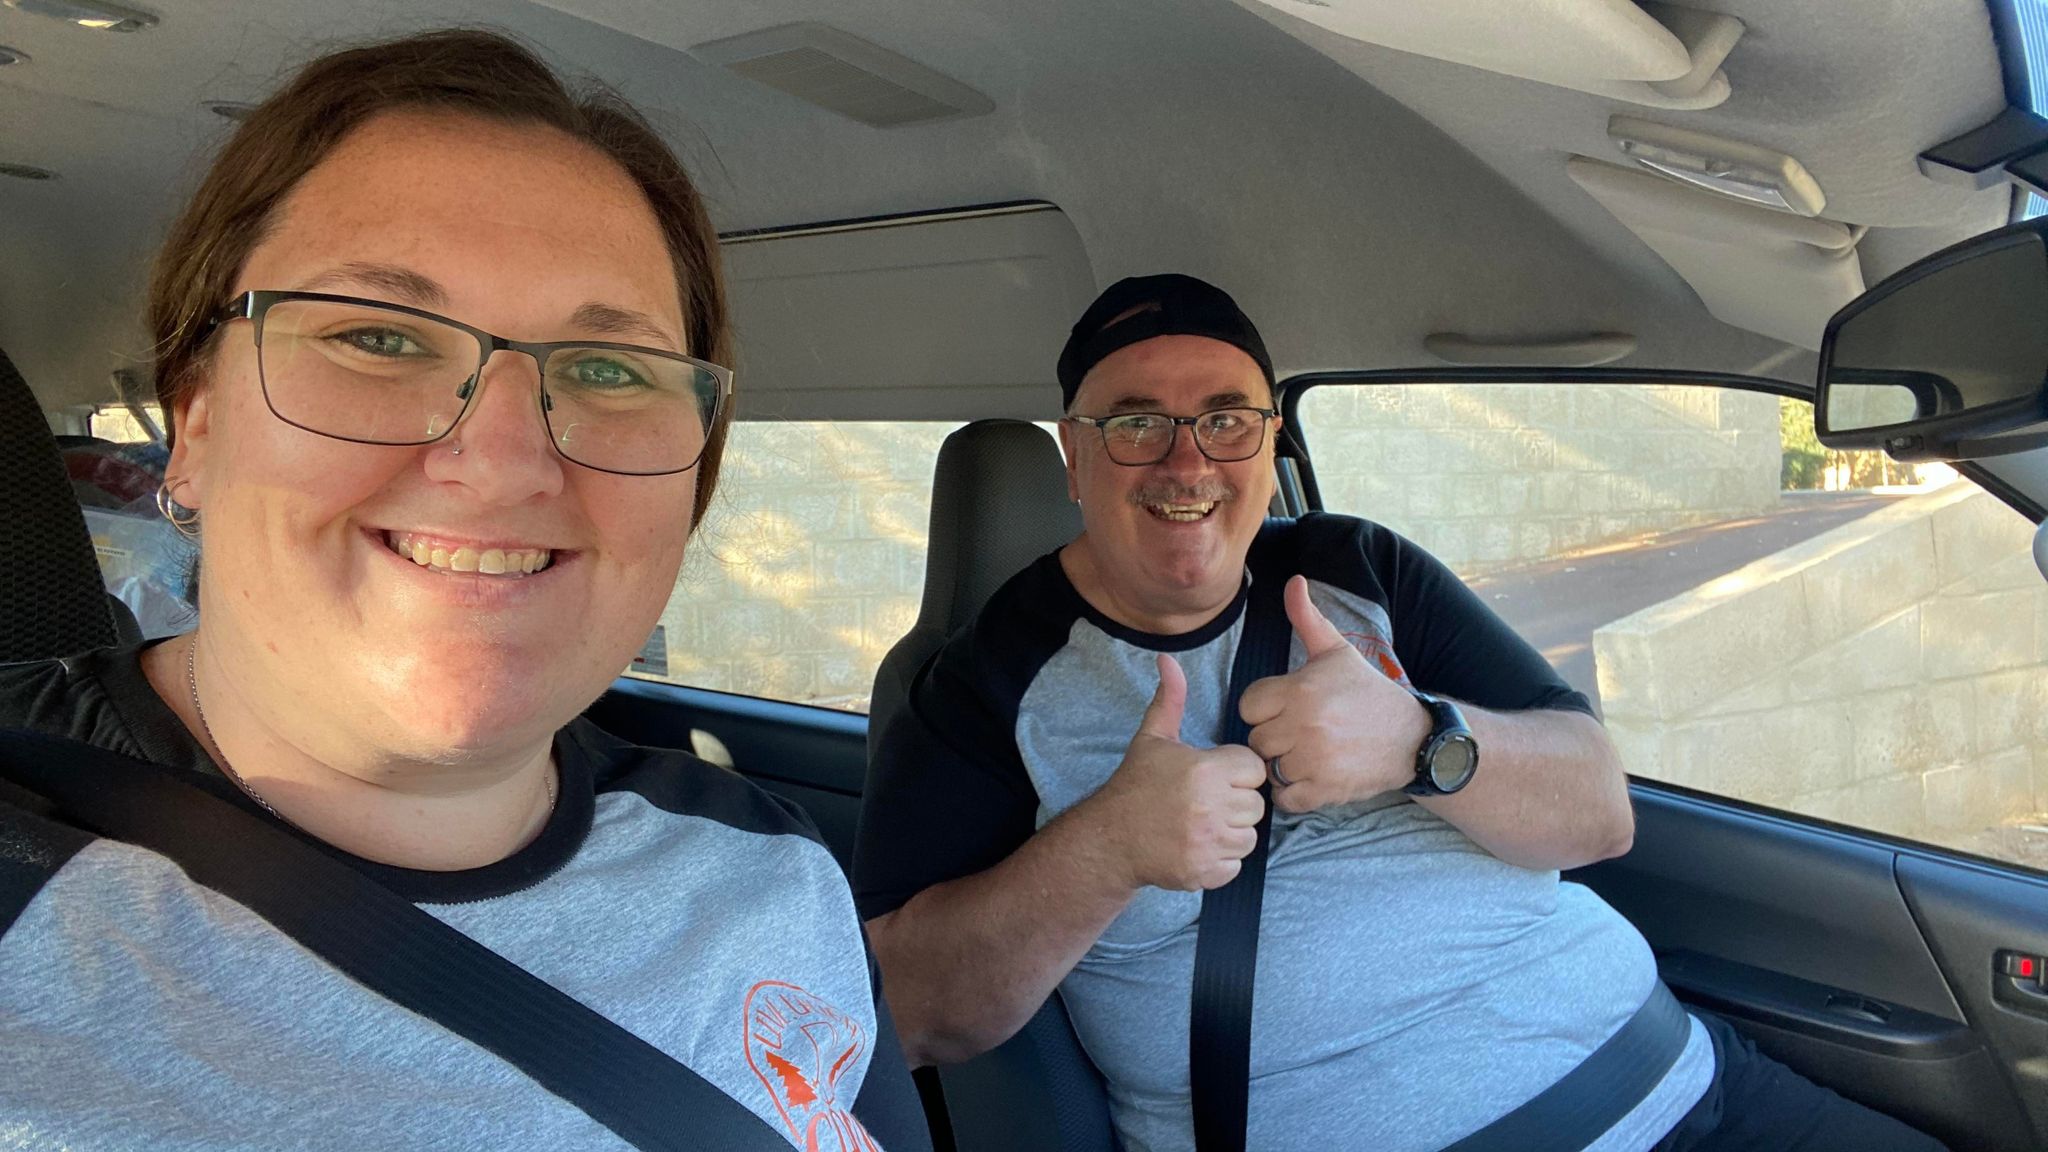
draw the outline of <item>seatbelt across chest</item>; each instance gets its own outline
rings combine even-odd
[[[1242,1152],[1246,1142],[1253,994],[1265,876],[1272,832],[1271,778],[1258,789],[1265,809],[1256,827],[1256,844],[1232,882],[1204,893],[1198,925],[1190,1010],[1190,1079],[1195,1141],[1198,1152]],[[1242,694],[1253,681],[1286,673],[1291,637],[1282,594],[1293,567],[1293,522],[1269,519],[1254,542],[1248,558],[1251,582],[1225,704],[1223,744],[1247,744],[1250,732],[1238,709]]]
[[[632,1145],[648,1152],[687,1152],[694,1149],[789,1149],[779,1131],[691,1069],[609,1019],[289,832],[173,774],[173,770],[85,744],[31,732],[0,731],[0,778],[52,803],[56,817],[99,835],[153,851],[177,863],[192,880],[241,904],[362,986],[495,1054]]]

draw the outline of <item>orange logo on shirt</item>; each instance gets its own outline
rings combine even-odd
[[[758,982],[747,993],[742,1011],[747,1061],[768,1092],[794,1140],[808,1152],[882,1152],[878,1143],[838,1100],[841,1080],[849,1072],[862,1067],[868,1042],[858,1021],[794,984],[773,980]]]
[[[1384,675],[1398,683],[1407,684],[1409,680],[1390,643],[1375,632],[1345,632],[1344,636],[1372,665]]]

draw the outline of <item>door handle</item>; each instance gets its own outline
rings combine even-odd
[[[2010,950],[2001,950],[1994,956],[1993,991],[1995,1001],[2009,1008],[2032,1015],[2048,1018],[2048,983],[2043,982],[2048,976],[2048,961],[2039,956]]]
[[[1892,1011],[1889,1005],[1853,994],[1831,994],[1825,1002],[1825,1007],[1829,1012],[1878,1025],[1889,1025]]]

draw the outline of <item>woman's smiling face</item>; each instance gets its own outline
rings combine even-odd
[[[202,385],[179,414],[171,475],[185,481],[175,494],[203,515],[202,621],[208,645],[280,719],[308,725],[307,740],[422,760],[466,760],[544,739],[597,696],[645,641],[669,596],[685,550],[697,472],[639,478],[592,471],[556,454],[541,416],[535,361],[516,352],[494,354],[454,434],[422,447],[369,446],[332,439],[284,423],[265,404],[251,324],[237,320],[217,334]],[[652,209],[629,175],[600,151],[547,127],[418,109],[380,114],[349,135],[284,199],[233,289],[309,290],[420,307],[513,340],[619,340],[689,353],[675,267]]]

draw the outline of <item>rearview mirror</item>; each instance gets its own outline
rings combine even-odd
[[[2048,430],[2010,435],[2034,425],[2048,425],[2048,244],[2042,239],[2048,221],[2025,223],[1971,239],[1918,262],[1886,279],[1837,313],[1827,326],[1822,345],[1815,413],[1817,438],[1830,449],[1883,449],[1901,461],[1980,458],[2048,445]]]

